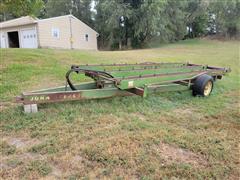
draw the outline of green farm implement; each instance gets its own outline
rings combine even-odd
[[[77,66],[73,65],[70,70],[66,74],[66,85],[64,86],[40,90],[24,93],[20,96],[16,97],[16,102],[23,103],[25,112],[37,112],[37,104],[55,102],[70,101],[88,99],[108,98],[118,96],[127,96],[138,95],[144,97],[153,92],[175,91],[186,90],[192,90],[194,96],[198,95],[201,96],[209,96],[213,88],[214,81],[223,78],[221,77],[231,70],[228,68],[224,68],[185,63],[143,63],[139,64],[121,64],[81,65]],[[93,81],[85,83],[75,84],[71,79],[71,75],[74,73],[83,74],[88,77],[90,77]]]

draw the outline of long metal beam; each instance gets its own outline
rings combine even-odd
[[[16,102],[23,103],[26,112],[36,112],[37,108],[37,104],[45,103],[91,99],[108,98],[118,96],[127,96],[138,95],[144,97],[146,97],[149,93],[156,92],[175,91],[191,89],[195,79],[203,74],[207,74],[215,78],[221,78],[225,73],[230,72],[230,68],[224,68],[185,63],[142,63],[140,64],[133,64],[89,65],[72,66],[70,70],[66,73],[66,78],[68,85],[54,88],[45,89],[24,93],[20,96],[16,97]],[[74,72],[79,73],[83,73],[94,80],[93,82],[83,83],[74,86],[70,79],[70,74]]]
[[[56,102],[69,101],[82,100],[91,99],[108,98],[118,96],[127,96],[138,95],[144,97],[146,97],[147,94],[144,95],[144,91],[146,91],[150,93],[153,92],[177,91],[181,90],[185,90],[189,89],[189,87],[178,84],[172,83],[168,83],[170,84],[162,85],[156,85],[158,84],[144,87],[146,88],[133,88],[126,91],[113,87],[109,88],[97,89],[96,88],[90,89],[83,89],[75,91],[64,91],[62,90],[66,87],[62,86],[57,88],[47,89],[40,91],[35,91],[26,93],[22,93],[22,95],[17,97],[16,98],[16,102],[25,104],[36,104],[49,103]],[[90,84],[84,83],[85,88],[88,84],[90,87],[92,84],[91,82]],[[79,88],[82,85],[78,85]]]

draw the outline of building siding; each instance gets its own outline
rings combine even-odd
[[[70,17],[71,19],[72,33],[73,49],[82,49],[97,50],[97,35],[99,35],[95,31],[85,24],[76,18],[74,17]],[[87,34],[88,36],[88,41],[86,41],[85,35]]]
[[[48,47],[57,48],[71,49],[70,36],[70,28],[69,17],[67,16],[61,16],[63,17],[52,18],[41,20],[38,21],[38,30],[39,42],[39,46],[43,48],[50,48]],[[52,36],[52,31],[53,27],[55,29],[59,29],[59,37],[57,38]]]
[[[51,18],[41,20],[28,17],[24,17],[6,22],[0,23],[0,34],[4,34],[4,38],[5,36],[7,42],[7,32],[14,31],[20,31],[24,29],[35,29],[37,34],[37,39],[38,47],[43,48],[51,48],[74,49],[78,49],[97,50],[97,35],[99,34],[87,25],[75,17],[71,15],[62,16]],[[19,35],[20,47],[21,49],[21,38]],[[32,23],[27,25],[21,24],[22,23]],[[12,26],[3,28],[2,25],[7,26]],[[88,35],[88,40],[86,40],[86,35]],[[14,26],[16,24],[20,24],[22,25]],[[54,33],[52,32],[54,28]],[[5,43],[8,45],[8,42]]]
[[[8,41],[8,37],[7,33],[9,32],[18,31],[19,33],[19,37],[20,49],[22,46],[22,40],[20,34],[22,30],[32,29],[36,29],[37,31],[37,25],[35,24],[27,24],[29,25],[16,26],[14,27],[0,28],[0,34],[4,33],[2,34],[4,34],[7,47],[7,49],[9,44]]]

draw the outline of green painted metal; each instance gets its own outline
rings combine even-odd
[[[92,65],[79,65],[78,67],[82,68],[83,69],[94,70],[105,71],[103,70],[108,71],[130,70],[139,69],[147,69],[162,68],[173,67],[178,68],[176,67],[180,68],[185,66],[186,68],[187,64],[188,63],[144,63],[140,64],[136,63],[137,64],[110,64]]]
[[[191,68],[183,68],[179,69],[173,68],[167,68],[151,69],[134,70],[115,71],[110,71],[109,74],[110,74],[116,78],[120,78],[132,76],[141,76],[149,74],[162,74],[166,73],[185,72],[189,72],[203,70],[203,67],[195,67]]]
[[[188,64],[172,63],[168,63],[164,64],[160,63],[161,64],[147,64],[149,65],[143,64],[132,64],[124,66],[122,65],[117,65],[109,66],[105,65],[99,66],[100,65],[93,66],[95,65],[82,66],[78,66],[79,68],[87,70],[92,70],[103,71],[108,73],[112,75],[113,77],[118,78],[140,75],[153,74],[167,73],[176,72],[189,72],[198,70],[202,70],[206,68],[205,66],[196,66],[190,67],[186,65]]]
[[[36,93],[34,92],[26,94],[22,94],[22,99],[23,97],[22,103],[27,104],[37,104],[54,102],[69,101],[81,100],[86,99],[91,99],[108,98],[118,96],[127,96],[134,95],[126,91],[122,91],[117,88],[107,88],[105,89],[91,89],[87,90],[69,91],[58,91],[57,88],[55,92],[48,92]]]
[[[142,87],[145,85],[157,84],[161,83],[162,84],[167,83],[173,81],[180,81],[188,79],[191,79],[199,74],[204,73],[201,71],[196,71],[192,72],[186,73],[181,74],[171,73],[161,76],[157,76],[147,77],[142,77],[131,79],[122,79],[118,85],[116,86],[123,90],[135,87]]]
[[[48,93],[53,92],[57,92],[72,91],[69,86],[65,87],[67,86],[62,86],[58,87],[51,88],[45,89],[43,89],[35,91],[32,92],[37,93],[41,93],[50,92]],[[82,83],[75,86],[80,90],[86,90],[93,89],[97,89],[96,84],[96,82],[85,82],[87,83]]]
[[[56,88],[45,89],[40,91],[35,91],[27,93],[23,93],[21,97],[22,98],[22,103],[27,104],[38,104],[54,102],[70,101],[92,99],[108,98],[118,96],[131,96],[136,95],[136,94],[126,91],[121,90],[115,87],[104,88],[102,89],[98,89],[93,85],[96,83],[83,83],[85,84],[81,84],[77,85],[80,89],[76,91],[64,91],[65,86],[63,86]],[[174,91],[185,90],[189,89],[188,87],[177,84],[173,84],[161,85],[145,86],[143,90],[144,90],[143,95],[142,97],[146,97],[150,93],[159,92]],[[85,89],[88,87],[93,87],[89,89]],[[18,101],[21,102],[21,100]]]
[[[70,101],[85,99],[91,99],[108,98],[116,96],[125,96],[138,95],[146,98],[150,93],[157,92],[189,90],[197,77],[203,74],[207,74],[214,77],[219,78],[226,73],[229,72],[229,69],[223,68],[205,66],[186,63],[144,63],[142,64],[123,64],[101,65],[85,65],[75,66],[68,72],[80,72],[93,79],[93,82],[81,83],[73,86],[77,89],[72,88],[70,82],[68,86],[63,86],[24,93],[15,100],[24,104],[37,104],[53,102]]]
[[[160,85],[155,85],[149,86],[147,89],[149,90],[146,92],[150,93],[165,92],[180,91],[186,91],[190,89],[190,87],[181,85],[182,84],[177,84],[172,83],[168,84]]]

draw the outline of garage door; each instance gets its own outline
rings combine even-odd
[[[4,33],[0,33],[0,48],[6,48],[6,42]]]
[[[37,40],[37,34],[35,29],[29,29],[27,30],[22,30],[21,33],[21,48],[36,48],[38,47]]]

